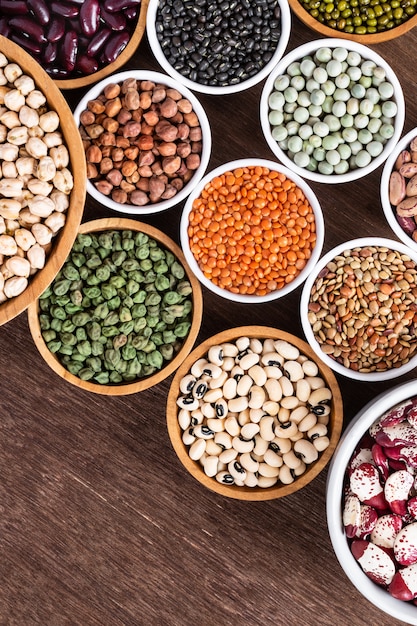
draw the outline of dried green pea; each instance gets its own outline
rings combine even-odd
[[[188,280],[184,280],[180,282],[179,282],[177,286],[177,293],[184,297],[192,294],[192,288],[191,284]]]
[[[113,337],[119,334],[120,331],[119,330],[117,326],[108,326],[102,328],[102,335],[105,337],[110,338],[108,337]]]
[[[125,360],[129,360],[133,359],[136,355],[136,351],[135,347],[131,344],[128,344],[128,343],[123,346],[121,351],[122,357]]]
[[[179,303],[182,299],[181,295],[177,292],[173,291],[168,291],[170,292],[165,293],[163,297],[163,303],[167,305],[171,305]]]
[[[58,352],[61,347],[61,341],[55,339],[48,342],[47,341],[47,346],[50,352],[54,354]]]
[[[103,321],[103,326],[112,326],[118,323],[119,321],[119,317],[116,311],[110,311],[110,312]]]
[[[59,306],[55,306],[53,305],[50,310],[51,312],[52,317],[62,320],[66,319],[67,316],[64,308]]]
[[[71,259],[74,265],[79,268],[83,267],[86,261],[86,259],[85,255],[80,252],[73,252],[71,255]]]
[[[104,355],[106,363],[107,362],[109,369],[115,369],[119,364],[122,359],[120,350],[115,349],[111,348],[113,349],[107,349]]]
[[[165,291],[171,287],[169,278],[162,274],[158,275],[155,279],[155,286],[158,291]]]
[[[145,347],[149,340],[149,338],[144,336],[136,335],[136,336],[132,338],[132,346],[137,350],[141,350]]]
[[[127,255],[126,251],[122,250],[118,250],[112,254],[111,258],[116,267],[120,267],[127,257]]]
[[[86,331],[89,338],[94,341],[99,339],[101,335],[101,326],[98,322],[93,320],[94,321],[88,322],[88,323],[86,327]]]
[[[56,281],[53,286],[53,291],[57,296],[61,296],[65,294],[69,291],[71,283],[71,281],[67,279],[63,278],[63,279]]]
[[[144,330],[147,324],[146,320],[144,316],[142,316],[135,319],[134,320],[134,325],[133,330],[135,333],[139,333]]]
[[[114,370],[110,372],[109,377],[109,382],[116,384],[123,382],[123,379],[120,373]]]
[[[75,334],[77,338],[77,341],[82,342],[82,341],[86,341],[88,338],[88,336],[85,328],[83,327],[79,327],[75,328]]]
[[[97,273],[91,273],[85,278],[87,285],[92,286],[96,286],[100,285],[101,281],[96,274]]]
[[[47,329],[49,330],[45,330],[42,332],[42,336],[45,342],[47,343],[51,342],[56,339],[57,335],[56,331],[52,329]]]
[[[141,289],[132,297],[134,303],[137,304],[139,304],[144,303],[147,293],[145,290]]]
[[[111,270],[109,266],[107,265],[102,265],[96,269],[95,275],[100,282],[103,282],[108,281],[111,275]]]
[[[100,372],[94,376],[94,380],[99,384],[106,385],[109,383],[109,373],[105,371],[102,371]]]
[[[73,305],[77,306],[77,307],[81,305],[83,299],[83,295],[81,291],[82,290],[77,289],[77,290],[72,291],[70,295],[70,299]]]
[[[120,309],[119,314],[119,318],[121,322],[125,322],[133,320],[132,319],[132,314],[130,308],[126,306],[122,306]]]
[[[176,341],[177,337],[172,329],[171,329],[163,332],[162,337],[163,335],[163,342],[164,344],[168,344],[172,343]]]
[[[171,325],[174,324],[176,318],[175,317],[172,313],[167,310],[164,310],[164,308],[161,312],[161,318],[167,325]]]
[[[126,293],[130,296],[132,296],[140,291],[140,287],[139,283],[134,280],[128,280],[126,284]]]
[[[115,296],[109,300],[107,302],[108,309],[111,311],[115,311],[119,308],[121,303],[121,299],[119,295],[117,295]]]
[[[163,339],[162,332],[158,331],[157,331],[152,335],[152,339],[155,345],[158,346],[162,345],[163,343]]]
[[[155,371],[156,371],[154,366],[147,364],[149,365],[144,365],[142,368],[142,374],[144,377],[149,376],[155,373]]]
[[[106,231],[101,233],[98,236],[98,242],[100,246],[101,247],[108,250],[112,250],[112,234]]]
[[[147,363],[157,369],[161,369],[163,364],[163,358],[161,353],[157,350],[154,350],[148,354],[147,359]]]
[[[72,333],[66,332],[62,332],[62,330],[60,334],[60,338],[61,340],[63,345],[69,346],[73,346],[77,344],[77,340],[76,336]]]
[[[80,278],[84,281],[86,281],[90,275],[91,273],[91,271],[84,265],[83,265],[79,268]]]
[[[122,262],[122,269],[127,272],[131,272],[139,270],[140,266],[139,261],[133,258],[129,258]]]
[[[78,250],[78,249],[82,249],[86,247],[88,247],[92,245],[92,237],[90,234],[86,233],[79,233],[76,238],[76,240],[74,244],[74,248]]]
[[[71,360],[69,360],[69,361],[65,363],[65,365],[68,371],[72,374],[76,376],[78,376],[79,373],[83,366],[83,364],[82,363]]]
[[[88,323],[91,319],[90,314],[85,311],[75,313],[72,317],[72,320],[75,326],[80,327],[78,326],[83,326]]]
[[[166,330],[167,326],[167,325],[161,318],[158,323],[154,328],[154,331],[157,332],[161,332]]]
[[[135,246],[134,240],[132,239],[124,239],[122,245],[124,251],[129,252],[133,250]]]
[[[98,340],[92,340],[91,345],[91,352],[92,356],[100,356],[104,354],[104,348],[103,343]]]
[[[142,365],[137,358],[138,357],[135,357],[126,362],[127,364],[126,369],[125,371],[126,375],[131,376],[136,378],[141,372],[142,368]]]
[[[176,279],[181,280],[183,279],[185,275],[185,271],[183,267],[178,261],[174,261],[171,266],[171,272]]]
[[[120,275],[111,276],[109,280],[109,285],[113,286],[116,289],[120,289],[125,286],[126,282],[127,282],[125,278],[121,275],[119,274]]]
[[[105,319],[109,313],[109,309],[108,304],[107,302],[103,302],[95,307],[92,316],[95,318],[101,319]]]
[[[75,329],[76,328],[71,319],[70,318],[66,318],[68,319],[62,321],[61,330],[61,332],[67,332],[72,333]]]
[[[100,372],[102,368],[102,364],[101,359],[96,356],[92,356],[86,359],[86,365],[96,373]]]
[[[89,381],[94,378],[95,372],[95,371],[89,367],[83,367],[83,368],[79,370],[78,375],[79,378],[84,381]]]
[[[88,287],[85,287],[83,291],[84,295],[92,299],[99,297],[101,295],[101,291],[99,287],[97,286],[92,286]]]
[[[174,330],[175,335],[180,338],[184,338],[189,332],[191,326],[191,322],[181,322]]]
[[[143,244],[138,248],[136,250],[136,254],[135,252],[136,258],[140,261],[142,261],[148,258],[150,254],[150,249],[148,245],[147,244]]]
[[[78,269],[73,265],[69,263],[67,263],[63,268],[62,273],[65,278],[71,281],[75,281],[79,280],[80,277]]]
[[[150,258],[146,258],[140,261],[140,267],[143,272],[147,272],[153,267],[153,263]]]
[[[47,315],[42,313],[40,314],[39,315],[39,322],[41,331],[50,329],[50,320],[49,315]]]
[[[159,347],[159,349],[163,357],[166,361],[171,361],[173,357],[174,353],[174,348],[172,344],[168,343],[169,344],[164,344]]]
[[[51,320],[51,329],[56,331],[57,332],[61,332],[63,320],[62,320],[59,318],[54,318],[52,319]]]

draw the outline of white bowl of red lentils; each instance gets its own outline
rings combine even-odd
[[[356,380],[377,382],[396,378],[417,367],[417,253],[398,241],[378,237],[365,237],[342,243],[323,256],[307,279],[302,291],[300,305],[301,321],[306,339],[317,355],[337,373]]]
[[[180,228],[181,245],[191,269],[203,285],[219,296],[236,302],[251,303],[267,302],[284,296],[302,284],[320,257],[324,238],[324,221],[320,205],[314,193],[303,179],[286,168],[275,162],[256,158],[246,158],[223,164],[207,174],[194,188],[187,200],[181,217]]]
[[[87,166],[87,192],[97,201],[116,212],[139,216],[164,211],[182,202],[205,173],[211,153],[211,131],[209,122],[203,107],[192,92],[172,78],[161,73],[145,70],[130,70],[109,76],[95,85],[83,96],[74,112],[74,117],[84,143]]]
[[[261,95],[260,108],[261,124],[265,138],[272,151],[281,162],[301,176],[316,182],[335,184],[353,181],[366,176],[382,164],[396,145],[402,133],[405,116],[404,96],[400,82],[390,65],[378,54],[362,44],[344,39],[326,38],[309,42],[293,50],[281,59],[267,78]]]
[[[384,213],[388,223],[398,238],[406,245],[417,251],[417,131],[415,127],[401,139],[389,156],[384,166],[381,177],[380,190],[381,201]]]

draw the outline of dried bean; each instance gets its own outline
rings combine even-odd
[[[414,178],[417,174],[417,153],[410,148],[414,140],[411,140],[406,149],[402,151],[399,157],[394,164],[394,168],[390,176],[388,193],[390,202],[395,213],[397,221],[406,234],[410,236],[414,241],[417,241],[417,224],[416,220],[417,212],[417,186]]]

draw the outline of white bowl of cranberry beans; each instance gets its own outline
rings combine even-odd
[[[301,322],[308,342],[319,357],[337,373],[356,380],[377,382],[392,379],[408,372],[417,366],[417,253],[403,244],[393,240],[377,237],[367,237],[344,242],[323,256],[307,279],[302,291],[300,303]]]
[[[343,434],[330,462],[326,493],[326,506],[328,530],[334,551],[340,564],[350,581],[365,598],[387,614],[407,624],[417,625],[417,578],[415,560],[415,541],[409,541],[416,529],[415,488],[416,464],[403,461],[414,447],[417,430],[415,426],[416,404],[417,399],[415,380],[398,385],[380,394],[358,412]],[[401,440],[397,435],[402,432]]]
[[[380,189],[381,201],[385,216],[390,226],[398,238],[406,245],[417,251],[417,157],[417,128],[414,128],[402,138],[389,156],[384,166],[381,177]]]
[[[188,263],[200,282],[217,295],[236,302],[253,303],[266,302],[285,296],[302,284],[320,257],[324,236],[324,223],[321,208],[316,196],[304,180],[286,168],[275,162],[256,158],[247,158],[226,163],[208,173],[193,190],[186,202],[180,224],[181,245]]]
[[[293,50],[280,61],[267,78],[261,95],[260,110],[261,124],[266,141],[273,152],[282,163],[300,175],[316,182],[338,184],[352,181],[365,177],[382,164],[396,145],[401,135],[405,117],[404,97],[401,86],[393,70],[383,58],[368,47],[353,41],[335,38],[313,40]]]
[[[193,3],[186,0],[150,0],[147,13],[146,27],[148,39],[154,55],[164,71],[195,91],[217,95],[239,92],[252,87],[265,78],[284,53],[288,43],[291,27],[291,15],[288,3],[283,0],[227,0],[218,3],[211,0],[199,0]]]
[[[84,144],[87,163],[87,192],[100,203],[117,212],[142,215],[160,212],[172,207],[185,199],[204,174],[211,154],[211,132],[207,115],[195,95],[171,77],[155,72],[143,70],[130,70],[107,77],[92,87],[80,101],[74,113]]]

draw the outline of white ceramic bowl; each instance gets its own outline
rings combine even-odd
[[[382,206],[385,216],[390,226],[398,238],[406,245],[410,247],[417,252],[417,241],[414,241],[410,235],[402,228],[396,217],[395,207],[391,204],[389,196],[389,184],[391,174],[395,168],[396,161],[401,152],[408,149],[411,141],[417,137],[417,128],[414,128],[401,139],[388,157],[383,169],[381,177],[380,190],[380,194]],[[417,222],[415,227],[417,231]]]
[[[216,294],[222,297],[236,302],[251,303],[260,303],[274,300],[283,297],[301,285],[315,265],[320,256],[324,239],[324,222],[321,207],[316,196],[307,183],[300,177],[276,162],[255,158],[247,158],[228,162],[216,168],[207,174],[196,186],[188,198],[184,207],[180,224],[180,234],[181,246],[187,261],[193,272],[202,284]],[[205,276],[191,250],[188,233],[189,217],[192,210],[194,201],[198,198],[205,187],[214,178],[237,168],[255,167],[260,166],[282,174],[300,188],[308,201],[314,214],[316,233],[316,241],[310,257],[303,268],[293,280],[282,287],[274,290],[264,295],[252,295],[235,293],[225,288],[220,287]]]
[[[393,617],[408,624],[417,625],[417,606],[410,603],[401,601],[393,597],[384,589],[369,579],[351,553],[343,527],[342,518],[342,497],[345,479],[346,468],[358,442],[373,423],[386,411],[397,404],[415,395],[416,391],[416,381],[411,381],[399,385],[380,394],[360,410],[343,433],[329,466],[326,494],[326,509],[328,529],[332,545],[337,558],[345,573],[352,583],[364,597],[381,610]]]
[[[125,79],[148,80],[177,90],[192,103],[193,111],[197,114],[202,131],[202,151],[200,157],[200,164],[191,178],[176,195],[171,198],[142,206],[138,206],[116,202],[109,197],[98,191],[91,180],[87,180],[87,192],[97,201],[116,212],[138,216],[156,213],[168,209],[184,200],[205,173],[211,154],[211,128],[205,110],[194,94],[176,80],[164,74],[146,70],[129,70],[116,74],[110,75],[92,87],[81,99],[74,112],[75,122],[79,128],[80,122],[80,115],[87,108],[88,102],[98,97],[103,91],[106,86],[115,83],[122,83]]]
[[[269,73],[281,58],[285,51],[288,43],[291,29],[291,14],[288,3],[284,0],[278,0],[281,12],[281,35],[277,46],[271,59],[258,73],[246,80],[236,84],[232,84],[225,86],[206,85],[195,82],[184,76],[171,65],[164,53],[159,42],[156,31],[156,17],[159,6],[159,0],[150,0],[148,7],[147,16],[146,28],[149,44],[156,59],[165,72],[191,89],[195,91],[213,95],[224,95],[239,92],[250,88],[262,81]]]
[[[402,132],[405,116],[405,108],[403,92],[399,81],[392,69],[382,57],[371,49],[361,44],[344,39],[332,38],[315,40],[298,47],[282,58],[267,78],[261,95],[260,106],[260,116],[263,133],[268,144],[272,151],[282,163],[300,175],[310,180],[323,183],[331,183],[335,184],[353,181],[366,176],[384,162],[387,157],[397,144]],[[310,55],[314,55],[320,47],[332,49],[341,48],[360,54],[363,60],[373,61],[376,65],[384,69],[388,80],[394,88],[394,99],[397,106],[397,111],[393,121],[394,132],[391,138],[385,143],[382,151],[378,156],[374,156],[367,165],[355,169],[350,168],[344,173],[323,174],[318,171],[310,171],[307,166],[299,166],[292,160],[285,146],[280,147],[273,135],[269,117],[270,107],[268,102],[270,94],[274,89],[274,83],[277,77],[287,73],[287,69],[292,63],[297,62]],[[327,113],[323,112],[318,116],[321,122]]]
[[[324,255],[307,278],[303,287],[300,302],[300,316],[304,333],[309,344],[320,358],[337,373],[356,380],[374,382],[388,380],[398,377],[410,371],[417,366],[417,352],[413,355],[407,363],[403,363],[400,367],[392,367],[382,371],[360,372],[345,366],[324,352],[313,329],[308,317],[311,290],[317,279],[321,275],[323,268],[337,256],[348,250],[355,248],[366,248],[370,246],[387,248],[408,256],[417,265],[417,253],[408,248],[403,244],[389,239],[378,237],[366,237],[345,242],[335,247]]]

